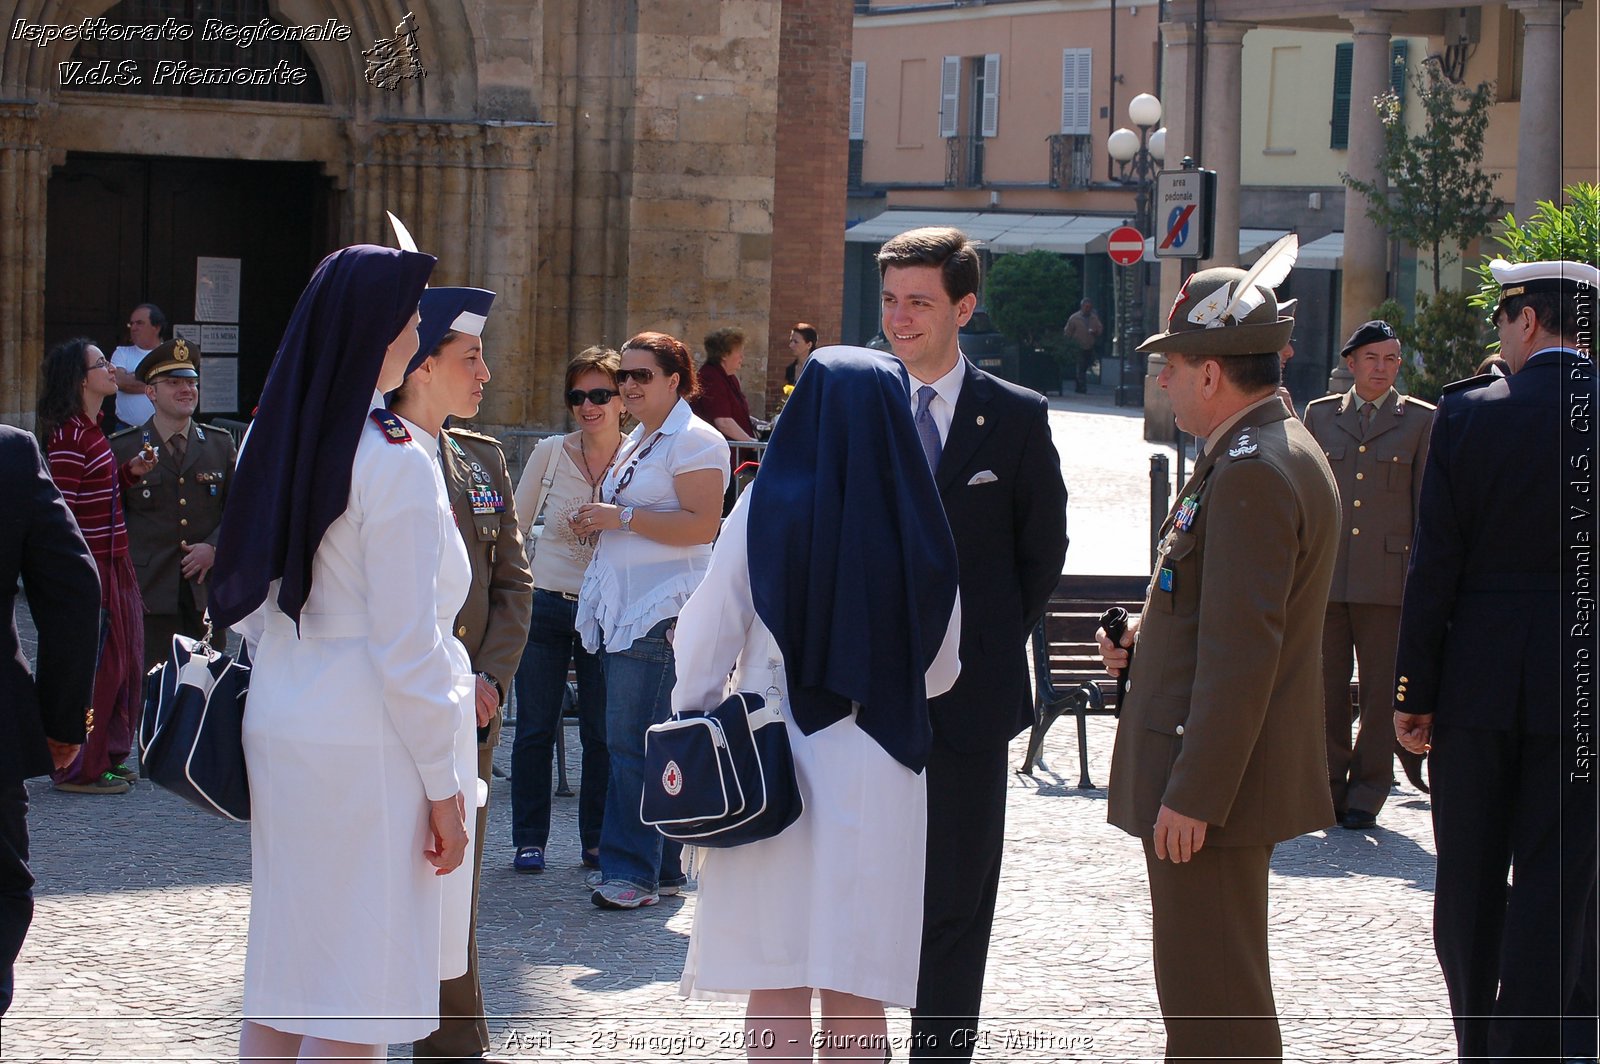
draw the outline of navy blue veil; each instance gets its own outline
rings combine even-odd
[[[833,347],[815,351],[783,410],[753,486],[748,519],[750,574],[755,609],[774,636],[784,659],[793,717],[807,735],[850,715],[852,701],[860,704],[857,725],[897,760],[918,772],[926,765],[931,738],[924,676],[946,634],[957,592],[957,555],[942,504],[914,427],[906,369],[891,356],[861,348]]]
[[[259,407],[232,483],[219,534],[216,563],[212,571],[209,609],[214,623],[232,625],[262,605],[272,581],[282,577],[277,604],[297,622],[312,584],[312,561],[325,531],[347,507],[354,457],[388,346],[414,313],[436,259],[430,255],[359,244],[333,253],[320,263],[294,309],[266,381]]]

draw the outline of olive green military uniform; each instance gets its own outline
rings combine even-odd
[[[1434,410],[1432,405],[1391,390],[1377,402],[1363,430],[1362,401],[1354,391],[1315,400],[1306,407],[1305,426],[1322,448],[1335,477],[1341,503],[1342,521],[1322,643],[1328,779],[1337,817],[1352,809],[1376,815],[1391,790],[1395,742],[1391,698],[1403,592]],[[1349,691],[1353,650],[1360,667],[1360,727],[1352,749]]]
[[[1274,844],[1333,823],[1323,774],[1319,655],[1322,625],[1338,530],[1338,502],[1331,474],[1314,440],[1274,394],[1249,407],[1201,458],[1161,531],[1160,554],[1142,614],[1110,776],[1109,821],[1144,841],[1151,887],[1157,986],[1168,1031],[1167,1057],[1273,1058],[1281,1054],[1266,943],[1267,867]],[[1208,823],[1203,848],[1185,865],[1154,858],[1152,831],[1161,805]]]
[[[452,427],[441,434],[440,453],[448,496],[471,563],[473,579],[467,598],[456,619],[454,633],[467,649],[474,671],[491,677],[501,692],[502,707],[526,643],[532,608],[532,578],[518,526],[513,500],[514,489],[500,444],[492,437]],[[474,1058],[488,1052],[489,1044],[477,967],[476,930],[477,893],[487,819],[487,806],[478,810],[473,865],[474,887],[472,929],[468,952],[468,971],[461,977],[441,983],[440,1006],[441,1026],[434,1034],[414,1044],[417,1058]],[[478,776],[487,786],[491,780],[492,758],[503,720],[498,710],[486,729],[480,729]]]
[[[117,432],[109,440],[119,466],[128,462],[148,443],[159,449],[155,468],[121,492],[131,557],[137,573],[144,602],[145,668],[167,658],[174,633],[197,638],[204,632],[207,583],[184,578],[181,569],[186,544],[207,543],[214,547],[237,458],[235,442],[228,431],[191,420],[180,459],[169,440],[160,438],[152,417],[142,425]],[[213,631],[212,645],[225,646],[227,631]]]

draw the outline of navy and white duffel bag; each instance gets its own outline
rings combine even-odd
[[[776,836],[796,820],[803,809],[786,725],[780,713],[759,695],[739,691],[711,710],[680,713],[647,729],[645,741],[645,783],[641,804],[641,820],[668,838],[688,844],[717,848],[733,847]]]

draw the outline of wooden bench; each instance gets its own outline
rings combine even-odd
[[[1030,775],[1039,766],[1043,742],[1052,724],[1063,714],[1076,716],[1080,770],[1079,789],[1093,789],[1088,767],[1086,716],[1116,713],[1116,681],[1105,672],[1094,636],[1102,614],[1111,606],[1121,606],[1134,615],[1141,609],[1149,576],[1062,576],[1030,641],[1035,672],[1034,723],[1024,761],[1018,772]]]

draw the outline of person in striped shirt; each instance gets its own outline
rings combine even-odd
[[[95,416],[105,399],[118,390],[112,365],[90,340],[79,338],[56,345],[43,360],[36,424],[44,443],[52,476],[77,521],[95,559],[101,582],[101,643],[87,738],[73,762],[51,774],[57,789],[71,793],[101,795],[126,793],[138,774],[127,765],[141,710],[143,648],[142,605],[137,577],[128,552],[127,534],[120,503],[120,489],[154,468],[155,454],[144,451],[119,468]]]

